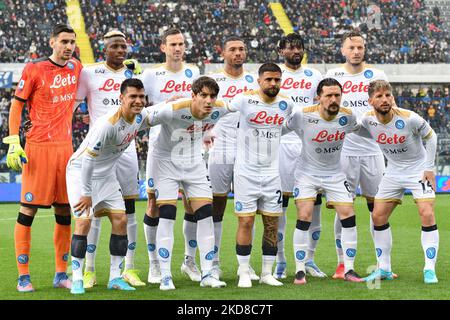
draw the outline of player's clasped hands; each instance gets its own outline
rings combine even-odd
[[[90,213],[90,209],[92,206],[92,198],[89,196],[81,196],[79,201],[74,207],[74,214],[78,216],[78,217],[82,215],[85,210],[86,213],[86,217],[89,217],[91,212]]]

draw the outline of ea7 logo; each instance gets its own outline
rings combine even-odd
[[[102,73],[100,74],[104,74],[105,73],[105,69],[103,69],[97,68],[99,69],[95,69],[94,73],[97,74]]]
[[[156,72],[156,76],[164,75],[167,73],[164,71],[159,71],[161,72]]]
[[[335,72],[335,74],[333,75],[338,76],[343,76],[344,74],[344,72]]]
[[[375,126],[379,125],[377,123],[373,121],[369,121],[369,125],[377,127]]]
[[[308,119],[308,123],[317,124],[318,124],[319,120],[317,119]]]
[[[222,78],[218,78],[214,79],[216,80],[216,82],[226,81],[226,77],[220,77]]]
[[[258,105],[259,103],[259,101],[251,99],[249,99],[248,102],[249,104]]]

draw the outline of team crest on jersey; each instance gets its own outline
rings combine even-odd
[[[136,123],[139,124],[142,122],[142,115],[140,114],[139,113],[136,117]]]
[[[250,75],[246,75],[245,78],[247,82],[252,83],[254,82],[254,80],[252,76]]]
[[[241,211],[242,209],[242,203],[238,201],[238,203],[237,201],[235,207],[236,211]]]
[[[285,101],[280,101],[279,106],[279,108],[283,111],[287,109],[288,105]]]
[[[304,73],[307,77],[311,77],[313,74],[311,70],[306,69],[305,71],[304,69]]]
[[[339,118],[339,124],[342,126],[346,125],[348,122],[348,118],[345,116],[341,116],[343,117]]]
[[[186,69],[185,71],[185,75],[189,78],[191,78],[193,76],[193,72],[189,69]]]
[[[150,187],[154,187],[154,182],[153,178],[149,178],[148,181],[148,186]]]
[[[373,76],[373,71],[369,70],[367,70],[364,72],[364,76],[368,79],[372,78]]]
[[[398,129],[403,129],[405,126],[405,124],[403,120],[397,120],[395,123],[395,127]]]
[[[293,194],[294,192],[294,197],[297,197],[299,194],[299,188],[295,188]]]
[[[72,62],[68,62],[67,65],[67,67],[71,70],[73,70],[75,67],[73,63]]]
[[[216,119],[219,117],[219,111],[214,111],[211,115],[211,119],[215,120]]]
[[[18,85],[18,89],[21,90],[23,89],[25,84],[25,80],[21,79]]]
[[[125,70],[124,74],[127,79],[128,79],[132,78],[133,74],[134,73],[130,70],[128,69],[126,70]]]
[[[27,192],[25,195],[25,197],[24,195],[26,201],[31,202],[33,199],[33,194],[31,192]]]

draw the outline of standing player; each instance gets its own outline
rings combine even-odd
[[[282,213],[281,205],[282,201],[281,183],[279,175],[279,146],[283,121],[292,112],[292,104],[287,97],[279,95],[282,71],[275,63],[265,63],[258,69],[258,78],[259,90],[253,90],[235,97],[229,107],[230,111],[240,111],[237,139],[237,154],[234,174],[235,206],[235,212],[239,219],[236,240],[236,253],[239,266],[238,272],[239,278],[238,287],[247,288],[252,287],[249,264],[252,246],[252,234],[256,214],[261,214],[264,226],[262,245],[263,260],[260,283],[281,287],[282,283],[275,279],[272,274],[272,269],[277,255],[277,238],[278,218]]]
[[[214,258],[214,272],[218,272],[216,276],[220,277],[222,273],[220,266],[220,261],[219,257],[222,232],[222,222],[227,202],[228,194],[231,190],[231,186],[236,152],[236,141],[239,113],[230,113],[220,119],[212,131],[214,138],[214,143],[212,147],[209,151],[208,165],[209,175],[211,182],[213,194],[213,214],[215,237],[215,246],[216,254]],[[222,56],[224,59],[224,69],[209,76],[217,82],[220,88],[220,99],[226,102],[230,102],[237,94],[253,89],[257,89],[257,83],[254,76],[245,70],[243,65],[246,61],[247,49],[243,40],[239,37],[235,36],[231,36],[224,41],[222,47]],[[251,266],[250,271],[252,280],[260,280]]]
[[[80,82],[77,93],[77,101],[82,101],[87,97],[90,124],[91,128],[99,118],[111,110],[117,110],[120,105],[120,85],[122,81],[133,76],[133,72],[124,66],[127,50],[126,36],[120,31],[109,31],[104,37],[106,61],[97,63],[84,68],[80,77]],[[125,203],[127,222],[128,248],[125,260],[125,266],[123,274],[123,278],[133,286],[142,286],[146,284],[139,279],[138,272],[134,266],[134,261],[137,239],[137,227],[135,213],[135,200],[138,196],[138,161],[134,139],[128,148],[117,161],[116,170],[116,175],[121,188]],[[95,259],[101,227],[101,221],[100,217],[93,217],[87,241],[86,268],[84,279],[85,288],[90,288],[96,284]]]
[[[121,188],[117,175],[119,171],[116,167],[120,159],[129,147],[139,131],[149,128],[151,112],[145,108],[145,95],[143,83],[138,79],[126,79],[120,86],[120,100],[121,104],[118,110],[111,110],[97,120],[78,149],[70,159],[66,170],[69,199],[76,221],[71,248],[72,260],[73,282],[71,293],[76,294],[81,294],[85,292],[82,272],[84,260],[87,249],[87,236],[91,224],[90,220],[93,215],[98,217],[106,216],[110,219],[112,226],[109,246],[110,250],[110,275],[107,289],[113,289],[131,291],[136,289],[127,284],[121,276],[121,265],[128,248],[126,208]]]
[[[372,67],[364,62],[365,47],[364,38],[360,33],[353,31],[343,35],[341,52],[347,61],[341,67],[329,70],[326,76],[338,80],[342,86],[342,106],[350,108],[359,120],[364,113],[371,110],[368,101],[368,86],[370,82],[379,79],[388,80],[383,71]],[[372,215],[374,203],[374,198],[384,170],[384,159],[380,149],[374,141],[357,135],[350,135],[345,141],[342,153],[342,162],[343,170],[346,174],[350,189],[356,194],[357,187],[360,186],[362,195],[366,198],[368,209]],[[335,236],[336,250],[338,258],[338,265],[332,279],[344,279],[343,251],[341,241],[342,228],[337,214],[335,220]],[[372,219],[370,219],[370,230],[373,237],[373,228]]]
[[[411,111],[394,107],[394,99],[391,86],[387,81],[379,80],[370,83],[368,91],[369,97],[369,102],[373,107],[373,111],[366,113],[362,119],[362,125],[379,145],[388,160],[388,164],[375,198],[375,207],[373,212],[374,234],[374,241],[377,257],[378,269],[365,279],[370,282],[376,279],[393,279],[390,257],[392,246],[392,235],[388,220],[396,206],[400,204],[405,189],[411,190],[418,209],[422,224],[421,242],[425,258],[424,277],[424,283],[429,284],[438,282],[435,272],[435,266],[439,245],[439,236],[434,213],[434,208],[436,184],[434,171],[437,140],[435,132],[423,118]]]
[[[347,134],[359,129],[356,117],[350,108],[340,107],[342,88],[337,79],[327,78],[318,83],[317,94],[319,98],[319,104],[297,110],[288,120],[285,125],[287,130],[295,130],[302,140],[301,158],[297,165],[295,176],[295,184],[294,193],[297,209],[297,222],[293,239],[296,264],[296,272],[294,284],[306,284],[305,265],[308,246],[308,231],[311,225],[313,209],[318,192],[325,192],[328,207],[334,207],[339,216],[342,227],[342,245],[345,252],[344,260],[345,268],[345,280],[355,282],[363,282],[354,270],[354,260],[356,255],[357,241],[356,221],[353,206],[353,196],[340,164],[340,154]]]
[[[7,156],[7,165],[18,172],[23,166],[21,197],[21,204],[14,232],[15,249],[19,276],[17,290],[21,292],[34,291],[30,278],[29,266],[31,239],[31,226],[38,209],[54,207],[56,222],[54,232],[54,237],[56,272],[53,284],[55,288],[71,288],[71,283],[66,273],[70,242],[71,227],[70,208],[66,189],[65,168],[68,160],[73,153],[72,140],[72,117],[79,77],[82,66],[80,62],[72,57],[75,48],[76,35],[73,29],[64,24],[58,24],[53,29],[50,40],[53,53],[49,58],[31,62],[25,66],[12,103],[9,119],[9,136],[3,139],[3,143],[10,144]],[[25,151],[21,148],[18,134],[21,121],[21,112],[26,102],[33,126],[27,133]]]
[[[161,124],[161,131],[154,146],[152,154],[151,168],[154,179],[154,192],[159,211],[159,224],[156,236],[156,247],[159,257],[161,272],[160,290],[171,290],[175,289],[172,279],[171,266],[173,244],[174,240],[173,227],[175,223],[179,186],[183,188],[189,204],[193,211],[193,216],[198,225],[197,235],[202,273],[200,287],[222,287],[227,284],[221,281],[212,274],[212,264],[215,253],[214,246],[214,226],[212,216],[212,195],[210,182],[208,181],[206,165],[201,154],[203,134],[212,128],[221,116],[228,112],[223,102],[216,101],[219,88],[216,82],[208,77],[200,77],[192,84],[192,98],[179,100],[160,107],[153,107],[154,113],[153,125]]]
[[[318,83],[322,80],[322,76],[318,70],[308,67],[302,67],[301,63],[304,53],[304,43],[302,37],[295,32],[281,38],[279,45],[279,51],[285,62],[280,66],[283,72],[281,89],[281,93],[290,97],[294,105],[294,110],[306,106],[313,104]],[[281,136],[280,155],[280,174],[283,196],[283,215],[279,217],[278,230],[278,241],[277,264],[274,272],[274,276],[279,279],[286,278],[286,259],[284,250],[286,223],[286,213],[290,197],[294,188],[294,175],[297,161],[300,157],[302,144],[298,135],[294,132]],[[306,261],[306,271],[314,277],[326,277],[326,274],[322,272],[314,262],[314,255],[320,235],[321,230],[320,217],[321,195],[319,194],[315,203],[312,223],[308,235],[308,248]]]
[[[191,96],[193,82],[199,75],[199,70],[196,66],[185,64],[183,60],[186,47],[184,36],[179,29],[169,29],[163,33],[160,50],[165,54],[165,63],[144,71],[142,78],[150,103],[156,104],[177,96],[186,98]],[[154,177],[151,171],[152,165],[151,161],[152,157],[148,156],[146,166],[146,173],[148,200],[147,210],[144,219],[144,231],[148,248],[149,266],[148,283],[160,283],[161,278],[159,268],[155,242],[157,229],[159,221],[159,215],[155,200],[154,189]],[[201,274],[195,262],[195,258],[197,246],[196,235],[197,225],[193,215],[186,201],[184,201],[186,212],[183,224],[183,230],[185,241],[185,258],[181,268],[184,273],[188,274],[191,280],[196,281],[201,281]],[[153,146],[158,136],[161,126],[151,127],[148,148],[148,155],[152,154],[153,150]]]

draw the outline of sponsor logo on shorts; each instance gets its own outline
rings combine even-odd
[[[80,263],[78,261],[74,260],[72,262],[72,270],[76,270],[80,268]]]
[[[297,197],[299,194],[299,188],[294,188],[294,192],[292,193],[294,193],[294,197]]]
[[[364,76],[368,79],[372,78],[373,76],[373,71],[369,70],[367,70],[364,72]]]
[[[211,115],[211,119],[215,120],[216,119],[219,117],[219,111],[214,111]]]
[[[29,258],[27,254],[22,254],[18,256],[17,260],[19,264],[26,264],[29,260]]]
[[[130,70],[129,69],[125,70],[124,74],[126,78],[127,79],[128,79],[132,78],[133,74],[134,73]]]
[[[382,249],[378,248],[376,248],[376,251],[377,257],[380,257],[382,253]]]
[[[156,247],[155,244],[148,244],[147,247],[149,252],[151,252],[155,251]]]
[[[431,247],[426,250],[426,254],[429,259],[434,259],[436,255],[436,249],[433,247]]]
[[[351,258],[352,258],[356,256],[356,249],[350,249],[352,248],[346,250],[346,255]]]
[[[136,242],[133,242],[129,244],[128,247],[129,250],[135,250],[136,248]]]
[[[215,252],[213,251],[211,251],[207,253],[205,257],[206,260],[212,260],[214,258],[215,254]]]
[[[136,123],[139,124],[142,122],[142,115],[140,114],[139,113],[136,117]]]
[[[402,120],[397,120],[395,123],[395,127],[398,129],[403,129],[405,126],[405,122]]]
[[[96,245],[92,244],[88,245],[87,246],[87,251],[88,253],[92,253],[95,252],[96,248]]]
[[[342,126],[346,125],[348,122],[348,118],[345,116],[341,116],[343,117],[339,118],[339,124]]]
[[[100,141],[98,142],[97,143],[93,148],[94,150],[99,151],[101,147],[102,143]]]
[[[236,211],[241,211],[242,209],[242,203],[238,201],[237,203],[236,201],[235,207]]]
[[[279,104],[279,108],[283,111],[287,109],[288,106],[286,102],[285,101],[281,101]]]
[[[250,75],[246,75],[245,78],[247,82],[252,83],[254,82],[254,80],[252,76]]]
[[[306,255],[305,251],[301,250],[300,250],[296,252],[296,257],[298,260],[302,260],[304,259]]]
[[[195,240],[189,240],[189,242],[188,242],[190,247],[192,248],[196,248],[197,246],[197,241]]]
[[[189,69],[186,69],[185,71],[185,75],[189,78],[191,78],[193,76],[193,72]]]
[[[313,232],[312,237],[312,239],[316,241],[320,239],[320,233],[322,232],[318,231],[314,231],[316,232]]]
[[[154,182],[153,178],[149,178],[148,181],[148,186],[150,187],[154,187]]]
[[[165,258],[165,259],[169,257],[169,252],[168,250],[164,248],[160,248],[158,251],[158,252],[160,256],[160,257]]]
[[[342,248],[341,240],[340,239],[336,239],[336,247],[338,248]]]
[[[25,195],[25,200],[29,202],[31,202],[33,199],[33,194],[31,192],[27,192]]]
[[[311,77],[313,74],[311,70],[306,69],[304,72],[304,73],[307,77]]]
[[[69,62],[68,61],[67,66],[70,70],[73,70],[75,66],[74,65],[72,62]]]

